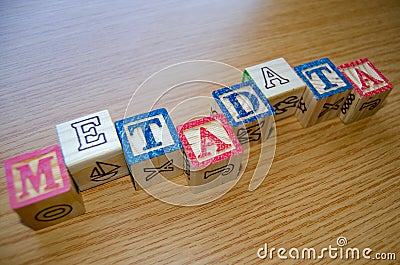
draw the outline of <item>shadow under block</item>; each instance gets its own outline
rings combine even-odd
[[[214,187],[237,178],[240,167],[243,149],[224,115],[222,114],[216,114],[211,116],[187,122],[187,123],[177,126],[177,130],[185,152],[185,164],[184,171],[188,180],[188,184],[192,187],[212,183],[209,187]]]
[[[115,122],[116,130],[121,141],[127,163],[133,177],[135,189],[144,188],[161,183],[167,179],[173,178],[183,174],[183,159],[182,146],[175,128],[166,109],[162,108],[121,120]]]
[[[69,121],[56,126],[60,144],[64,157],[67,168],[81,191],[88,189],[112,180],[129,174],[119,139],[109,113],[106,109],[99,112]]]
[[[343,104],[339,116],[342,121],[346,124],[365,118],[372,115],[378,111],[382,105],[383,101],[390,92],[393,86],[387,79],[366,57],[355,61],[338,66],[338,68],[348,79],[352,84],[354,88]]]
[[[213,91],[212,94],[215,100],[213,108],[215,114],[215,112],[224,114],[240,143],[244,145],[249,143],[250,145],[257,144],[268,138],[272,126],[274,122],[273,114],[273,110],[267,99],[254,82],[252,80]]]
[[[253,66],[245,68],[242,82],[247,79],[249,80],[253,80],[266,97],[271,105],[272,105],[275,112],[275,120],[279,120],[293,115],[296,111],[299,100],[305,88],[305,84],[297,75],[290,65],[286,61],[283,57]]]
[[[352,87],[351,83],[347,79],[328,58],[324,58],[294,67],[295,72],[303,79],[307,86],[307,87],[304,91],[303,95],[300,99],[297,110],[295,114],[299,121],[303,127],[308,127],[333,118],[337,116]]]
[[[69,176],[63,160],[60,148],[57,146],[51,146],[46,148],[5,160],[5,167],[8,192],[11,208],[17,212],[24,224],[33,229],[38,230],[64,221],[80,215],[84,214],[85,210],[82,198],[77,188]]]

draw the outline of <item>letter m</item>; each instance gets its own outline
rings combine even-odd
[[[359,250],[358,248],[347,248],[346,251],[346,259],[350,259],[350,255],[351,255],[351,259],[360,259],[360,255]]]
[[[316,250],[313,248],[303,248],[302,251],[302,259],[314,259],[315,261],[316,257]],[[306,255],[307,253],[307,257]]]
[[[57,182],[56,184],[53,174],[51,163],[53,156],[49,156],[41,159],[38,162],[37,171],[36,169],[36,174],[33,172],[29,164],[25,164],[21,166],[15,167],[20,173],[20,179],[22,186],[22,192],[19,198],[23,198],[30,195],[30,192],[27,185],[28,179],[32,185],[33,189],[38,193],[40,193],[41,180],[43,174],[45,177],[45,182],[46,184],[44,188],[46,190],[58,187],[59,185]]]

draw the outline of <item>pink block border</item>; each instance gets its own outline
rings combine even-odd
[[[54,145],[33,152],[20,155],[6,160],[5,165],[7,187],[10,203],[11,209],[17,209],[25,206],[30,205],[43,200],[65,192],[69,190],[71,186],[68,173],[64,162],[60,147],[58,145]],[[30,159],[50,153],[55,151],[58,164],[63,182],[63,187],[52,191],[45,194],[39,195],[35,197],[22,202],[17,202],[16,194],[12,172],[12,165]]]
[[[234,132],[228,122],[226,118],[223,114],[215,114],[215,115],[204,117],[200,119],[188,122],[184,124],[177,126],[177,130],[184,149],[194,168],[198,169],[206,166],[229,158],[235,155],[243,152],[242,147],[237,138]],[[220,122],[232,141],[235,147],[235,149],[216,156],[202,162],[198,161],[185,135],[184,136],[184,131],[191,128],[196,127],[209,122],[213,121],[217,120]]]
[[[356,60],[352,62],[346,63],[339,66],[338,67],[338,68],[345,76],[353,86],[356,91],[360,96],[364,98],[372,96],[383,92],[389,90],[393,88],[393,86],[381,72],[366,58],[361,58],[363,59]],[[378,89],[365,93],[353,82],[351,78],[350,79],[344,71],[344,69],[357,66],[363,64],[363,63],[367,63],[378,75],[379,77],[387,83],[387,85]]]

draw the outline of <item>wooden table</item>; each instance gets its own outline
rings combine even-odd
[[[189,60],[206,59],[224,62],[240,69],[283,56],[293,66],[327,56],[337,65],[367,56],[385,74],[395,87],[381,110],[374,116],[346,126],[338,118],[303,130],[294,116],[277,122],[277,146],[273,164],[263,184],[252,193],[247,190],[253,168],[249,168],[236,186],[221,198],[211,203],[195,207],[172,206],[155,199],[143,191],[134,191],[128,176],[83,192],[87,214],[36,233],[19,223],[19,218],[9,207],[3,167],[0,180],[0,264],[127,264],[181,263],[192,264],[261,263],[256,251],[267,243],[269,248],[313,247],[318,250],[331,245],[335,248],[338,236],[347,237],[347,247],[371,248],[374,252],[394,252],[400,260],[399,246],[400,232],[399,212],[400,200],[400,108],[399,77],[400,45],[400,1],[236,1],[96,1],[92,3],[85,1],[0,1],[1,168],[5,159],[58,143],[54,125],[108,108],[114,120],[121,119],[133,91],[150,75],[169,65]],[[160,91],[149,91],[138,99],[138,107],[145,109]],[[336,263],[341,260],[325,257],[323,261]],[[272,262],[281,262],[275,252]],[[167,108],[173,104],[165,101]]]

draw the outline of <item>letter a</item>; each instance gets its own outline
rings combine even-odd
[[[366,83],[372,81],[374,85],[377,85],[383,82],[382,80],[375,79],[375,78],[363,71],[357,68],[355,68],[355,70],[359,78],[362,85],[361,89],[364,90],[369,88],[370,86]]]
[[[202,158],[207,156],[211,154],[207,149],[208,146],[216,145],[217,147],[216,152],[219,152],[228,148],[231,147],[231,144],[224,143],[224,142],[205,128],[200,126],[201,153],[198,157],[198,158]]]
[[[260,69],[262,69],[263,77],[264,75],[265,85],[266,89],[269,89],[275,87],[275,84],[272,82],[276,80],[279,81],[279,84],[285,84],[289,82],[289,80],[283,77],[276,73],[271,69],[267,67],[264,67]]]

